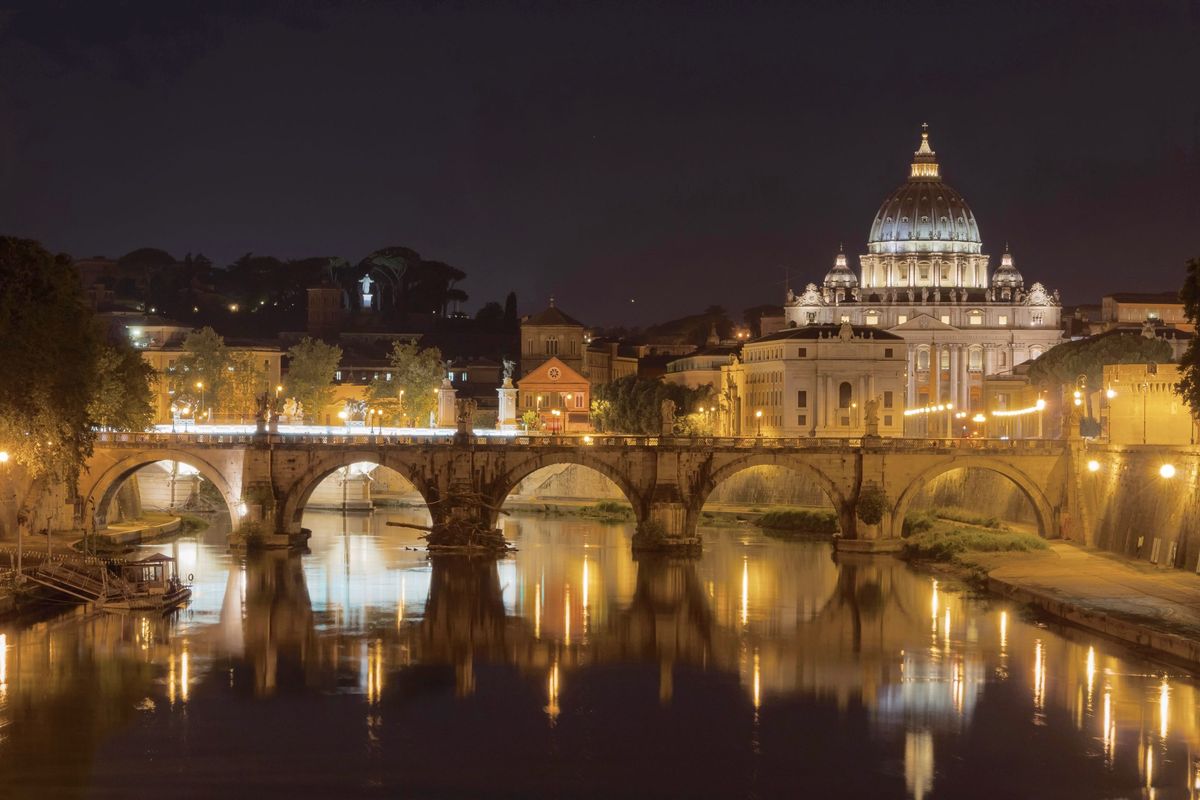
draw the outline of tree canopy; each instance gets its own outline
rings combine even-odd
[[[1032,363],[1028,374],[1031,382],[1049,389],[1074,385],[1080,375],[1085,375],[1088,386],[1094,390],[1102,387],[1104,364],[1165,363],[1171,361],[1171,347],[1166,341],[1131,333],[1114,331],[1078,340],[1060,344],[1049,350]]]
[[[598,431],[631,434],[658,435],[662,430],[662,401],[669,399],[674,401],[682,434],[703,433],[693,411],[709,402],[711,391],[709,387],[693,389],[680,385],[631,375],[597,387],[594,391],[591,410],[593,423]]]
[[[396,420],[396,424],[403,426],[406,420],[410,420],[414,428],[427,423],[431,412],[436,408],[436,390],[445,375],[440,351],[436,348],[420,348],[412,341],[395,341],[389,356],[391,380],[383,373],[368,385],[367,395],[369,404],[383,410],[386,417]]]
[[[1193,416],[1200,417],[1200,346],[1197,339],[1193,338],[1180,360],[1182,375],[1178,391],[1190,408]],[[1185,281],[1180,292],[1180,298],[1183,304],[1187,319],[1194,325],[1200,326],[1200,258],[1193,258],[1187,262]]]
[[[0,361],[7,373],[0,385],[0,448],[33,476],[52,476],[74,484],[83,463],[92,450],[97,426],[125,429],[144,429],[151,416],[148,368],[127,342],[107,344],[82,296],[78,275],[67,256],[53,256],[35,241],[0,236]]]
[[[313,421],[318,419],[321,412],[332,400],[334,378],[342,357],[342,348],[306,337],[289,349],[289,364],[285,385],[288,396],[294,398],[300,403],[306,420]]]

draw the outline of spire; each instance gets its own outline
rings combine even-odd
[[[916,178],[939,179],[939,168],[936,158],[936,154],[932,149],[929,142],[928,124],[923,122],[920,145],[914,153],[914,158],[911,168],[910,178]]]

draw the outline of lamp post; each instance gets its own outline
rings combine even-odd
[[[398,396],[398,424],[400,427],[404,427],[403,407],[403,402],[405,390],[400,388]]]
[[[757,437],[761,438],[762,434],[762,420],[763,414],[761,409],[757,409],[755,413],[756,420],[757,424]]]
[[[197,381],[195,385],[200,392],[200,404],[197,410],[196,419],[199,419],[199,409],[205,408],[205,386],[203,381]]]
[[[557,408],[552,410],[554,432],[557,436],[561,429],[561,410]]]

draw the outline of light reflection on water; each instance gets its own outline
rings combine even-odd
[[[624,794],[714,796],[808,792],[810,796],[1197,796],[1199,741],[1195,682],[1175,671],[1141,661],[1106,640],[1023,621],[1021,610],[963,592],[889,559],[833,557],[828,544],[776,542],[744,529],[706,531],[705,555],[697,561],[632,558],[628,528],[572,519],[507,518],[506,533],[521,549],[500,563],[427,559],[416,530],[384,526],[386,519],[420,521],[425,513],[403,510],[356,516],[310,512],[305,524],[315,531],[309,555],[229,556],[219,529],[146,549],[170,553],[196,582],[191,605],[169,619],[69,613],[44,623],[0,629],[0,796],[101,793],[126,786],[123,796],[147,796],[194,786],[195,796],[257,796],[263,787],[319,797],[401,789],[424,795],[607,796]]]

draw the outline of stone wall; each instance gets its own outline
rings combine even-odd
[[[1109,446],[1081,451],[1076,458],[1076,501],[1072,508],[1081,529],[1085,531],[1088,544],[1129,557],[1195,571],[1200,559],[1200,448],[1125,447]],[[1174,477],[1164,478],[1160,471],[1165,463],[1174,467]],[[1088,461],[1096,461],[1095,472],[1088,468]]]

